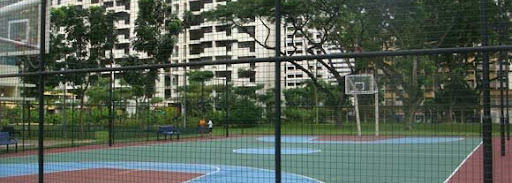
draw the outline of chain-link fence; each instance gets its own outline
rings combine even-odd
[[[53,1],[23,0],[0,2],[0,76],[0,182],[341,182],[512,182],[512,144],[510,140],[509,78],[511,49],[509,25],[512,20],[512,3],[503,0],[435,1],[403,0],[399,1],[273,0],[203,1],[184,0],[160,1],[150,0],[128,1]]]

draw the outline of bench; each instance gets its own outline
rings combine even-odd
[[[159,140],[159,135],[164,135],[165,140],[167,136],[170,136],[170,140],[172,140],[172,135],[177,136],[177,138],[179,141],[180,133],[176,127],[172,126],[160,126],[157,132],[157,140]]]
[[[17,152],[18,143],[16,138],[12,137],[8,132],[0,132],[0,145],[6,145],[7,147],[7,153],[9,150],[9,145],[14,144],[15,144],[15,152]]]

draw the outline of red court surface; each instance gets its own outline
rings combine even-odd
[[[472,155],[468,157],[466,161],[456,171],[450,179],[445,182],[454,183],[479,183],[483,182],[483,147],[480,145]],[[512,183],[512,140],[506,141],[506,155],[501,157],[501,151],[500,138],[493,138],[493,181],[497,183]]]
[[[182,183],[203,175],[204,174],[178,172],[158,171],[144,170],[124,169],[102,168],[98,168],[96,169],[91,169],[61,172],[49,173],[45,174],[44,182],[59,183]],[[38,174],[33,175],[6,177],[0,178],[0,182],[19,183],[38,183]]]
[[[361,136],[343,135],[337,135],[333,136],[319,136],[313,140],[318,141],[359,141],[364,142],[369,141],[382,140],[394,138],[396,137],[392,136]]]

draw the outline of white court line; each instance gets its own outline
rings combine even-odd
[[[476,151],[482,144],[482,142],[480,142],[471,152],[456,168],[452,173],[443,183],[447,183],[456,173],[465,163]]]
[[[398,152],[388,152],[370,151],[335,151],[337,150],[331,151],[326,151],[324,150],[325,153],[332,153],[330,154],[339,153],[344,153],[363,154],[368,154],[387,155],[408,155],[412,156],[416,155],[427,156],[464,156],[460,154],[442,153],[435,154],[433,153],[423,153],[417,152],[419,153],[409,152],[402,152],[404,153]]]
[[[183,183],[189,183],[196,180],[200,179],[204,177],[212,175],[216,173],[220,172],[221,169],[219,167],[211,165],[207,165],[207,166],[214,167],[216,170],[200,176],[189,180]]]
[[[283,173],[290,174],[290,175],[294,175],[305,178],[309,180],[315,181],[319,183],[326,183],[322,181],[311,177],[308,177],[304,175],[292,173],[281,172]],[[236,166],[232,166],[235,167],[242,168],[253,169],[263,171],[271,172],[275,172],[275,170],[264,169],[260,168],[250,167]]]
[[[70,151],[52,153],[44,154],[46,156],[55,155],[77,153],[85,152],[86,153],[92,151],[113,150],[117,150],[125,148],[133,148],[131,147],[140,148],[149,147],[154,148],[158,148],[162,147],[159,145],[178,144],[182,144],[190,142],[203,142],[216,141],[227,140],[225,139],[212,139],[208,141],[174,141],[159,143],[153,143],[137,145],[133,145],[133,146],[129,145],[116,147],[109,147],[107,146],[99,148],[87,149],[82,150]],[[24,158],[32,156],[36,156],[39,154],[28,154],[30,155],[26,155],[7,157],[0,157],[0,159],[7,159]],[[103,145],[101,144],[94,144],[91,146],[98,145]],[[83,146],[76,146],[75,148],[79,148]],[[240,138],[238,137],[228,137],[231,138]],[[72,148],[74,147],[63,147],[66,148]],[[152,141],[146,141],[149,142],[154,142]],[[180,146],[183,147],[187,147],[185,146]],[[105,145],[107,144],[102,144]],[[84,145],[87,146],[89,145]]]

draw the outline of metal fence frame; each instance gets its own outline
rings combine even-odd
[[[42,13],[41,16],[40,56],[39,71],[26,73],[0,74],[0,78],[35,76],[39,77],[39,86],[44,86],[45,81],[45,77],[52,75],[80,73],[124,71],[163,68],[169,68],[212,65],[275,62],[275,82],[274,97],[276,111],[274,115],[275,151],[275,183],[281,183],[281,88],[280,86],[281,62],[318,59],[351,58],[366,58],[388,56],[411,56],[459,53],[480,52],[482,57],[483,78],[482,82],[483,100],[483,120],[482,127],[483,149],[484,149],[483,158],[484,182],[492,182],[493,175],[492,142],[492,129],[490,109],[491,109],[490,98],[489,63],[489,52],[501,52],[512,51],[512,45],[488,46],[487,7],[488,0],[480,0],[480,19],[482,23],[481,29],[482,45],[478,47],[443,48],[427,49],[362,52],[298,56],[280,56],[281,40],[281,14],[280,10],[281,4],[280,0],[275,0],[275,45],[275,57],[228,60],[204,61],[186,63],[177,63],[150,65],[130,66],[125,67],[95,68],[70,70],[52,71],[45,71],[45,56],[46,50],[45,46],[46,38],[45,34],[46,26],[46,14]],[[507,104],[501,103],[501,125],[502,153],[506,152],[504,143],[505,135],[510,140],[510,124],[507,117],[505,120],[503,111],[506,107],[508,117],[508,91],[503,97],[503,59],[500,59],[500,69],[499,73],[501,86],[501,101],[506,97]],[[44,158],[43,135],[39,135],[38,142],[39,183],[42,183],[44,174]],[[44,134],[44,87],[39,87],[39,134]],[[110,101],[109,108],[110,119],[109,122],[109,145],[112,146],[113,142],[112,132],[113,124],[113,115],[114,103]],[[46,6],[49,0],[42,0],[41,12],[47,11]],[[110,85],[111,91],[110,95],[112,98],[112,85]],[[508,82],[508,71],[505,78]],[[113,79],[111,73],[110,83]],[[504,86],[508,89],[508,83]]]

